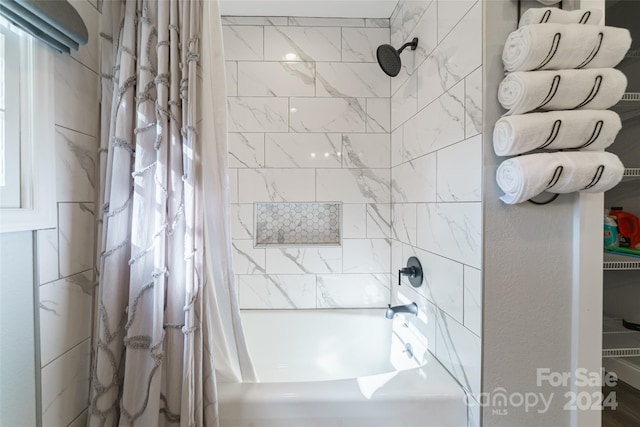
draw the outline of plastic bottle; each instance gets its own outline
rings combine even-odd
[[[612,207],[609,214],[610,216],[614,217],[618,226],[618,236],[619,246],[634,249],[640,248],[640,219],[636,216],[630,213],[623,211],[621,207]]]
[[[604,224],[604,247],[613,246],[618,246],[618,228],[617,223],[614,217],[609,216],[609,211],[605,209]]]

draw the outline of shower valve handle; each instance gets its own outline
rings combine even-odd
[[[401,280],[403,275],[408,277],[411,285],[416,288],[422,285],[423,274],[423,270],[420,261],[415,257],[410,257],[407,262],[407,266],[398,270],[398,287],[402,284]]]

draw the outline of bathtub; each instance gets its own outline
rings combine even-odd
[[[248,344],[261,382],[255,383],[219,384],[220,427],[463,427],[467,425],[467,409],[464,390],[402,323],[401,317],[391,321],[384,317],[384,309],[349,310],[243,311],[242,316]]]

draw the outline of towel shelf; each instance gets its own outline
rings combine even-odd
[[[603,269],[608,271],[619,270],[640,270],[640,258],[636,258],[627,256],[610,253],[604,253],[604,258]]]
[[[611,108],[614,111],[618,113],[623,121],[631,120],[635,118],[640,117],[640,92],[626,92],[618,103]]]
[[[605,318],[603,324],[603,358],[618,357],[636,357],[640,356],[640,332],[634,331],[627,329],[622,326],[622,319]]]
[[[640,178],[640,168],[626,168],[624,173],[623,178]]]

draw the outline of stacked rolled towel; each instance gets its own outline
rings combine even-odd
[[[531,8],[522,15],[519,22],[519,28],[527,25],[547,23],[566,24],[586,24],[595,25],[599,24],[602,18],[602,12],[598,9],[591,9],[575,10],[569,11],[556,8]]]
[[[618,114],[609,110],[578,110],[574,111],[558,111],[508,116],[501,118],[495,125],[493,136],[493,144],[495,153],[500,156],[516,155],[537,149],[564,149],[571,148],[592,151],[600,151],[610,146],[621,128],[621,120]]]
[[[630,33],[627,29],[604,26],[573,24],[538,24],[524,26],[510,34],[503,49],[502,59],[507,71],[551,70],[567,69],[600,68],[613,67],[620,63],[631,46],[631,38]]]
[[[515,204],[523,202],[545,191],[556,193],[568,193],[578,191],[594,193],[603,192],[612,188],[620,182],[624,173],[624,166],[616,155],[605,152],[557,152],[534,154],[512,158],[504,161],[498,168],[496,175],[497,183],[506,194],[499,199],[508,204]]]
[[[602,69],[566,70],[547,71],[515,72],[508,74],[500,84],[498,96],[499,101],[504,108],[508,110],[507,115],[520,114],[538,109],[543,110],[564,110],[583,109],[604,110],[614,105],[623,97],[627,84],[627,80],[624,74],[618,70],[610,68]]]

